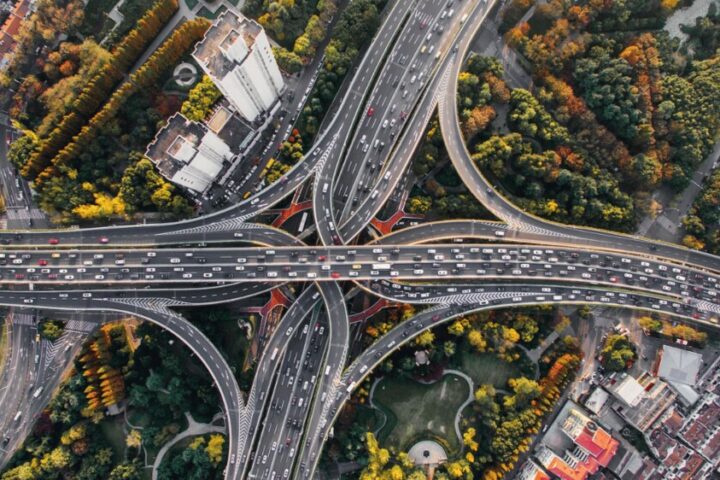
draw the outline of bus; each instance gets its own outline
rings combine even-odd
[[[43,387],[42,386],[38,388],[37,388],[33,394],[33,398],[38,398],[42,392],[43,391]]]
[[[375,270],[388,270],[391,268],[391,264],[387,263],[374,263],[376,264],[372,264],[372,269]]]

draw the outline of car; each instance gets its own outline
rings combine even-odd
[[[337,279],[341,277],[341,274],[338,272],[331,272],[331,277],[335,279]]]
[[[104,244],[110,243],[109,242],[109,238],[105,236],[103,236],[98,239],[99,243]]]
[[[367,115],[368,117],[372,117],[375,111],[373,107],[369,107],[367,111]]]
[[[48,261],[44,259],[41,259],[37,261],[39,266],[44,266],[48,265]]]
[[[22,301],[26,304],[32,304],[34,303],[34,299],[30,298],[27,298]]]
[[[50,245],[55,245],[59,244],[59,240],[60,239],[52,237],[54,238],[50,238],[48,242],[49,242]]]

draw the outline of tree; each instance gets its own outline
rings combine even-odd
[[[513,391],[515,395],[509,395],[504,398],[504,404],[505,408],[518,410],[527,407],[531,402],[539,397],[541,392],[540,386],[536,381],[523,377],[508,379],[508,385]]]
[[[443,343],[443,352],[446,357],[452,357],[456,352],[456,343],[450,340],[448,340]]]
[[[419,346],[424,347],[431,346],[435,339],[434,333],[430,330],[425,330],[419,335],[415,339],[415,344]]]
[[[139,430],[132,429],[128,434],[126,438],[126,445],[131,448],[139,449],[142,445],[142,436]]]
[[[468,334],[467,337],[469,344],[479,352],[484,352],[487,346],[487,342],[480,331],[476,329],[471,329]]]
[[[139,480],[142,478],[141,467],[138,461],[136,460],[131,462],[118,464],[111,472],[109,476],[109,480]]]
[[[225,441],[224,435],[215,434],[210,436],[206,449],[207,454],[210,460],[215,466],[219,465],[223,458],[223,452]]]
[[[181,107],[181,113],[190,120],[201,121],[205,119],[218,99],[222,95],[209,76],[204,75],[202,79],[191,89],[186,100]]]
[[[638,323],[643,330],[652,334],[658,333],[662,331],[662,322],[653,318],[649,316],[643,316],[638,319]]]
[[[625,335],[611,334],[607,336],[601,352],[602,358],[601,363],[605,369],[612,371],[620,371],[624,370],[629,366],[629,362],[636,358],[635,346],[629,340]]]

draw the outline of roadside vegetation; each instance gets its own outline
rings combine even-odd
[[[458,102],[463,129],[476,163],[493,182],[497,182],[519,206],[537,215],[556,221],[633,232],[640,217],[655,213],[651,193],[662,184],[678,191],[686,187],[695,168],[709,153],[717,138],[720,119],[720,68],[711,25],[718,20],[714,13],[690,29],[690,45],[709,42],[700,49],[680,48],[679,41],[658,30],[677,5],[674,1],[576,4],[555,0],[537,7],[529,22],[516,24],[533,2],[514,0],[505,12],[506,41],[521,55],[535,85],[535,95],[521,88],[510,90],[498,87],[505,74],[496,59],[471,56],[459,82]]]
[[[127,219],[137,212],[156,211],[168,217],[184,217],[193,212],[185,198],[160,176],[142,154],[163,120],[180,109],[180,100],[176,95],[163,93],[163,88],[174,66],[202,36],[210,24],[204,19],[187,21],[175,30],[140,68],[130,73],[131,68],[178,8],[177,0],[159,0],[137,22],[136,26],[109,52],[89,38],[80,43],[64,42],[46,56],[42,73],[25,75],[14,97],[10,113],[26,135],[12,144],[8,156],[24,177],[31,181],[38,194],[39,205],[58,223],[92,222]],[[21,67],[10,65],[10,72]]]
[[[336,439],[327,445],[324,461],[354,461],[366,466],[361,471],[347,477],[365,480],[386,478],[426,479],[425,473],[414,465],[405,452],[418,440],[432,440],[440,444],[448,455],[448,461],[435,472],[436,478],[501,478],[514,467],[519,455],[528,448],[533,434],[538,432],[541,424],[579,367],[581,355],[577,340],[570,337],[560,338],[546,349],[536,364],[529,360],[525,351],[536,347],[555,328],[566,323],[566,319],[557,309],[548,306],[477,313],[465,316],[420,334],[389,357],[358,388],[338,418]],[[367,344],[415,314],[414,307],[403,305],[395,309],[387,310],[371,319],[365,331]],[[467,381],[454,374],[455,369],[469,376],[473,384],[472,400],[466,408],[461,408],[468,398]],[[455,433],[454,420],[459,412],[460,437]],[[371,415],[368,407],[379,409],[378,415]]]
[[[121,322],[103,325],[84,345],[71,372],[37,420],[31,433],[1,473],[1,480],[72,478],[92,480],[139,480],[146,477],[144,464],[147,454],[150,461],[160,448],[186,425],[186,412],[199,422],[209,422],[220,409],[218,395],[201,363],[169,333],[154,325],[143,323],[136,327]],[[191,468],[204,476],[187,478],[220,478],[227,453],[223,435],[213,434],[193,439],[186,449],[191,453],[167,457],[161,468],[162,478],[180,478],[169,474],[183,468]]]
[[[256,18],[270,36],[281,45],[273,48],[274,55],[281,69],[290,74],[296,73],[312,60],[315,55],[320,44],[327,38],[328,28],[338,9],[338,0],[298,0],[290,3],[272,0],[248,0],[243,7],[243,12],[250,17]]]

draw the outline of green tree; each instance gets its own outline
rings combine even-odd
[[[190,120],[201,121],[205,119],[221,95],[219,90],[209,76],[204,75],[200,82],[197,83],[190,91],[187,98],[181,108],[181,113]]]

